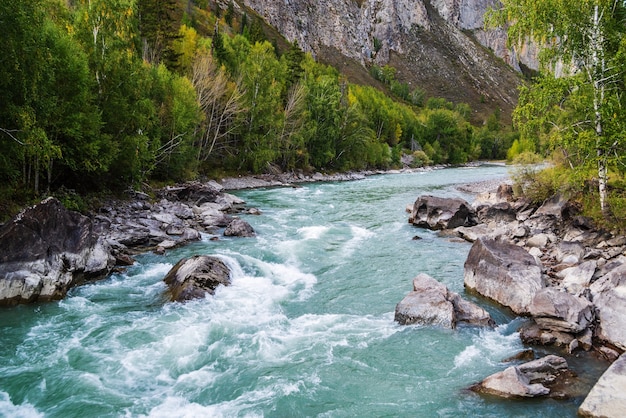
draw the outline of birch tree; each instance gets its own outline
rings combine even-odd
[[[509,42],[519,44],[531,40],[541,47],[542,70],[559,78],[570,79],[569,87],[554,105],[564,112],[567,106],[575,102],[577,107],[584,103],[578,119],[564,118],[549,121],[557,131],[576,140],[579,153],[587,153],[586,163],[596,164],[597,169],[599,201],[603,214],[608,214],[607,187],[609,169],[618,154],[617,150],[624,145],[622,126],[626,116],[622,107],[622,98],[624,91],[622,66],[617,64],[626,27],[624,23],[625,9],[623,0],[502,0],[502,8],[491,13],[488,19],[494,25],[508,25]],[[520,105],[524,110],[518,121],[532,123],[534,117],[546,118],[540,106],[534,106],[523,98],[538,97],[527,92],[522,97]],[[556,84],[548,77],[542,77],[544,82]],[[539,89],[547,87],[539,85]]]

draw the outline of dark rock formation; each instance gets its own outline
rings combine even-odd
[[[223,261],[216,257],[198,255],[193,257],[180,260],[167,274],[163,280],[168,285],[169,291],[169,296],[171,301],[184,301],[196,298],[201,298],[207,294],[214,294],[215,290],[220,284],[226,286],[230,285],[230,269],[225,265]]]
[[[76,212],[66,210],[57,199],[49,198],[37,205],[27,208],[0,228],[0,304],[11,304],[58,299],[62,298],[70,288],[87,280],[104,276],[109,272],[114,262],[108,247],[94,231],[94,225],[89,218]]]
[[[462,199],[447,198],[443,198],[432,196],[420,196],[415,202],[410,217],[409,222],[417,226],[434,230],[451,229],[462,226],[471,226],[476,225],[476,215],[474,211],[468,203]]]
[[[425,325],[434,325],[446,328],[455,328],[457,324],[462,323],[479,326],[494,326],[494,322],[486,311],[474,304],[461,298],[458,294],[449,291],[447,287],[428,275],[422,273],[413,279],[413,290],[402,301],[397,304],[395,311],[395,320],[402,325],[416,324]]]
[[[562,398],[567,396],[561,389],[567,387],[567,380],[573,376],[568,370],[568,365],[564,358],[553,355],[548,356],[519,365],[509,367],[503,371],[494,374],[488,377],[481,382],[471,387],[471,390],[481,393],[506,398],[517,398],[550,397]],[[553,389],[557,386],[558,390]]]
[[[540,267],[529,253],[518,246],[488,238],[480,238],[473,245],[464,266],[464,282],[466,287],[501,304],[510,308],[516,313],[525,314],[529,312],[529,307],[537,292],[545,286],[545,282],[542,276]]]

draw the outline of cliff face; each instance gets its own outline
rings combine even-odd
[[[338,55],[365,65],[375,63],[380,65],[389,64],[398,69],[398,78],[427,91],[430,95],[444,97],[452,101],[469,103],[478,113],[485,114],[499,107],[505,114],[510,112],[517,100],[518,73],[512,69],[519,69],[518,56],[506,47],[505,33],[501,30],[483,31],[483,17],[487,9],[496,4],[498,0],[331,0],[322,2],[314,0],[244,0],[245,5],[252,9],[290,41],[297,40],[300,46],[321,60],[337,64]]]

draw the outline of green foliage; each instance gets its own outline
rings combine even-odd
[[[535,154],[535,146],[533,142],[525,139],[518,139],[520,140],[515,140],[510,148],[507,152],[507,160],[512,161],[522,154]]]
[[[351,170],[399,166],[402,149],[419,142],[424,150],[415,152],[416,165],[463,162],[479,156],[484,142],[467,122],[469,107],[429,99],[430,109],[416,109],[425,104],[425,93],[397,80],[395,67],[371,67],[372,72],[402,104],[374,88],[349,84],[335,68],[318,63],[295,43],[282,57],[266,39],[259,19],[243,15],[239,29],[220,26],[218,9],[212,15],[207,2],[194,2],[204,10],[185,9],[176,0],[31,0],[0,3],[0,55],[3,64],[0,68],[0,180],[29,199],[44,191],[55,192],[70,207],[82,210],[87,205],[80,198],[85,191],[120,190],[149,181],[167,182],[186,179],[207,173],[248,171],[253,172],[305,169]],[[208,30],[198,24],[204,20],[216,29],[210,39],[200,35]],[[224,20],[234,23],[234,3],[230,3]],[[491,122],[486,130],[493,138],[502,130]],[[375,39],[376,49],[383,45]]]
[[[502,0],[503,7],[490,13],[487,19],[489,23],[508,27],[509,39],[519,42],[529,39],[541,46],[541,55],[544,74],[532,85],[522,91],[516,117],[522,140],[531,140],[548,153],[559,148],[568,160],[570,167],[583,171],[594,166],[597,170],[599,205],[608,216],[608,184],[609,173],[623,163],[626,143],[623,133],[626,127],[624,54],[626,50],[626,27],[624,21],[626,14],[626,3],[617,0],[575,1],[548,0],[539,2],[534,0]],[[557,78],[554,73],[556,68],[560,69]]]
[[[225,22],[230,26],[232,26],[234,17],[234,4],[232,0],[228,3],[226,14],[225,12],[224,18]]]

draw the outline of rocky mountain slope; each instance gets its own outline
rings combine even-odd
[[[322,61],[330,63],[341,69],[356,65],[362,66],[390,64],[398,70],[397,78],[425,91],[431,96],[443,97],[454,102],[467,102],[477,114],[475,119],[499,109],[507,116],[517,102],[517,87],[521,81],[519,55],[506,47],[506,38],[503,30],[487,30],[482,29],[484,13],[498,0],[334,0],[321,2],[313,0],[243,0],[242,5],[254,11],[290,41],[297,40],[299,45]],[[527,66],[535,66],[534,61],[526,59]]]

